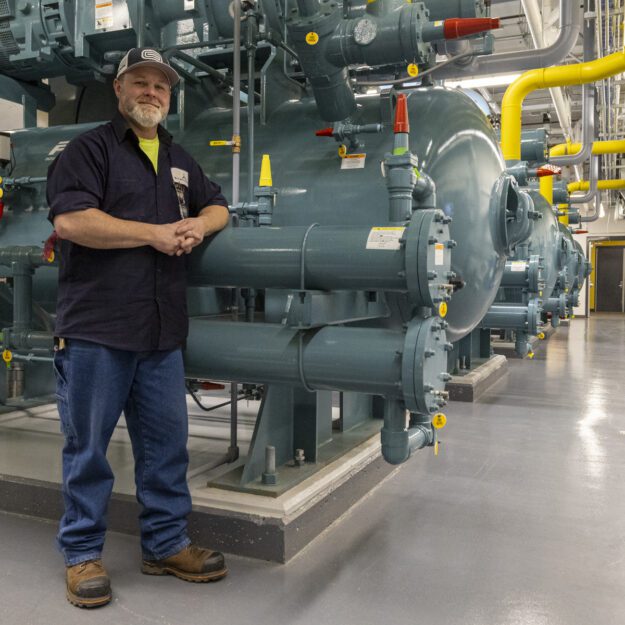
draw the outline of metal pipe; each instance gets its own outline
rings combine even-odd
[[[595,209],[594,214],[590,215],[586,215],[584,216],[580,215],[580,223],[587,223],[596,221],[599,219],[600,211],[601,198],[601,194],[602,193],[598,192],[595,197]]]
[[[136,30],[136,36],[137,47],[144,47],[145,9],[145,0],[137,0],[137,20],[138,22]]]
[[[599,180],[596,187],[600,190],[606,190],[625,189],[625,179],[613,179],[611,180]],[[567,190],[571,193],[578,191],[585,191],[589,189],[590,185],[589,181],[583,180],[570,183],[567,186]]]
[[[29,330],[32,326],[32,305],[33,269],[24,263],[14,262],[12,265],[13,287],[13,332],[21,332]]]
[[[582,98],[582,104],[583,108],[582,117],[582,144],[579,149],[575,153],[562,156],[556,156],[550,149],[550,163],[560,166],[567,166],[580,164],[589,158],[592,151],[595,134],[595,114],[596,92],[593,86],[587,83],[583,85]],[[595,27],[593,19],[584,19],[583,36],[583,61],[587,62],[594,58],[595,50]]]
[[[234,0],[233,5],[234,35],[233,48],[233,130],[232,189],[232,204],[238,204],[240,191],[240,108],[241,93],[240,89],[241,75],[240,59],[241,41],[241,5],[239,0]]]
[[[382,454],[385,460],[391,464],[401,464],[410,457],[412,451],[423,448],[424,446],[432,444],[434,435],[430,420],[426,417],[423,422],[407,429],[407,411],[403,402],[393,399],[386,399],[384,405],[384,425],[381,431]]]
[[[266,125],[267,121],[267,72],[277,55],[277,48],[273,45],[271,45],[271,50],[270,55],[267,60],[262,66],[260,74],[260,85],[261,101],[260,120],[262,126]]]
[[[305,384],[315,390],[331,390],[354,391],[402,399],[402,360],[397,353],[403,353],[405,336],[403,332],[393,330],[328,326],[304,334],[301,375],[299,365],[299,330],[276,324],[241,323],[191,318],[189,336],[185,353],[185,365],[188,376],[222,381],[236,380],[246,383],[277,383],[298,386]]]
[[[594,155],[591,157],[590,172],[590,180],[588,186],[587,192],[580,196],[570,196],[569,201],[572,204],[586,203],[590,201],[594,198],[598,191],[599,163],[600,156]],[[568,191],[568,184],[567,189]]]
[[[548,67],[557,63],[561,63],[572,50],[577,41],[581,24],[581,11],[578,3],[571,0],[560,0],[559,5],[560,24],[559,22],[560,34],[552,45],[545,48],[523,52],[516,51],[490,55],[478,55],[467,65],[447,65],[439,70],[435,70],[435,79],[465,78],[487,74],[507,73],[537,68]]]
[[[205,72],[215,79],[225,84],[234,88],[234,82],[209,65],[180,50],[174,49],[168,56],[171,58],[178,59],[191,65],[200,70]],[[240,64],[240,58],[239,60],[239,66]]]
[[[502,102],[501,131],[501,144],[504,157],[507,161],[519,161],[521,154],[521,127],[522,105],[523,101],[528,94],[536,90],[550,87],[589,83],[594,82],[625,71],[625,51],[619,51],[608,56],[585,63],[572,65],[549,67],[537,70],[531,70],[523,74],[507,88]]]
[[[366,245],[372,230],[368,227],[318,226],[314,228],[298,227],[228,228],[194,250],[191,257],[190,276],[195,282],[215,286],[302,289],[302,278],[306,289],[335,290],[375,290],[404,291],[415,288],[417,281],[425,291],[437,279],[446,280],[445,275],[435,276],[428,275],[429,271],[442,269],[431,262],[417,263],[417,259],[431,246],[428,238],[417,235],[417,223],[421,216],[417,214],[404,233],[406,243],[395,250],[387,250],[383,252]]]
[[[254,126],[255,108],[255,65],[256,43],[255,39],[256,33],[256,16],[249,12],[247,16],[246,42],[247,56],[248,89],[247,110],[248,134],[248,190],[247,194],[248,202],[254,201],[254,168],[255,132]]]

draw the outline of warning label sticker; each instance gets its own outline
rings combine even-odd
[[[341,158],[341,169],[361,169],[365,167],[366,154],[347,154]]]
[[[106,1],[96,0],[95,5],[95,29],[104,29],[113,27],[114,23],[113,16],[113,4],[112,0]]]
[[[525,271],[526,267],[526,263],[523,261],[512,261],[511,264],[511,271],[514,272],[521,272]]]
[[[436,243],[435,246],[435,265],[440,266],[440,265],[444,265],[444,251],[445,247],[443,243]]]
[[[370,230],[366,245],[366,249],[393,250],[399,250],[401,245],[400,241],[405,231],[405,227],[375,227]]]

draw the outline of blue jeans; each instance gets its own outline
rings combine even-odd
[[[113,485],[114,477],[106,456],[108,444],[122,411],[125,415],[135,460],[135,478],[137,498],[142,507],[140,522],[143,557],[150,560],[166,558],[188,545],[186,518],[191,509],[191,500],[186,480],[188,421],[181,350],[136,352],[113,349],[88,341],[69,339],[64,349],[57,351],[54,360],[57,383],[57,401],[65,443],[63,451],[63,494],[65,509],[57,537],[57,544],[68,565],[99,558],[104,544],[107,508]]]

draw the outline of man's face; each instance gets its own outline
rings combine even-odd
[[[128,118],[141,128],[151,129],[164,120],[169,110],[171,89],[165,74],[159,70],[151,67],[141,67],[125,73],[121,78],[114,81],[114,89],[118,99],[118,108],[122,115]]]

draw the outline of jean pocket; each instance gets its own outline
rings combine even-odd
[[[65,350],[59,350],[55,352],[53,360],[53,368],[56,380],[56,395],[58,399],[67,399],[67,386],[68,382],[66,369],[67,369]]]

